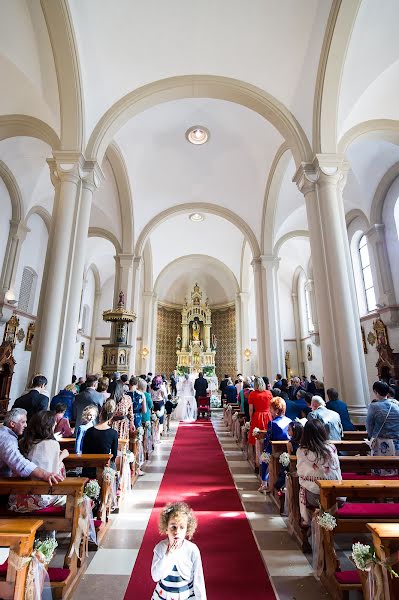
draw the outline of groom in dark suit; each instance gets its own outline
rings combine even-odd
[[[206,397],[207,394],[208,382],[203,376],[202,372],[200,372],[198,378],[194,381],[195,396],[197,403],[197,407],[198,405],[198,401],[199,397]]]

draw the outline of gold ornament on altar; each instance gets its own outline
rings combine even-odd
[[[24,328],[20,328],[17,333],[17,336],[16,336],[19,343],[21,343],[25,337],[25,333],[23,329]]]
[[[367,340],[371,346],[375,346],[374,345],[376,341],[376,337],[373,331],[370,331],[367,337]]]
[[[3,339],[3,343],[6,342],[11,343],[14,347],[17,339],[17,335],[19,324],[19,320],[14,313],[5,326],[4,336]]]
[[[243,353],[244,355],[245,360],[248,361],[250,360],[252,353],[250,349],[248,348],[246,348]]]

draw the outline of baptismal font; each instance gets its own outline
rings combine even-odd
[[[217,342],[215,334],[211,336],[211,310],[208,305],[208,299],[202,300],[203,293],[196,282],[191,293],[191,299],[189,303],[185,297],[182,313],[182,332],[176,337],[177,370],[179,374],[186,372],[191,374],[202,371],[207,375],[212,377],[215,373],[215,358]]]

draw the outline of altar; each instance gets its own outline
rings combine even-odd
[[[185,373],[194,374],[202,371],[207,378],[215,377],[215,359],[217,343],[216,336],[211,334],[211,310],[208,305],[208,298],[203,301],[203,293],[197,283],[196,283],[191,294],[190,302],[185,298],[182,312],[181,335],[179,334],[176,339],[177,369],[179,376]]]

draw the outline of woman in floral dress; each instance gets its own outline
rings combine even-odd
[[[111,399],[115,400],[116,406],[116,410],[113,416],[112,422],[112,426],[118,433],[118,438],[125,439],[129,439],[129,432],[135,430],[132,400],[130,396],[124,393],[124,385],[119,379],[116,383],[114,390],[111,395]]]

